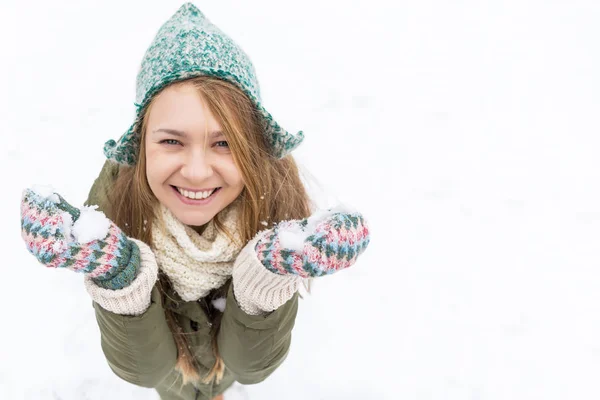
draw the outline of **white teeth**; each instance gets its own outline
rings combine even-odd
[[[192,199],[205,199],[209,197],[215,190],[215,189],[209,191],[199,192],[192,192],[178,188],[176,189],[185,197]]]

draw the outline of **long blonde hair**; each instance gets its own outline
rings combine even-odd
[[[248,97],[231,83],[212,77],[202,76],[174,84],[191,84],[203,98],[212,113],[221,125],[231,150],[234,161],[243,178],[244,188],[240,196],[241,203],[240,226],[243,243],[247,243],[261,230],[266,228],[260,221],[266,221],[270,225],[286,219],[300,219],[309,217],[312,205],[300,178],[298,168],[292,156],[278,159],[270,155],[264,135],[262,119]],[[152,244],[151,229],[158,201],[149,187],[146,174],[145,140],[148,117],[158,93],[146,108],[139,128],[141,136],[136,166],[121,167],[109,199],[107,214],[128,236],[139,239],[148,244]],[[200,377],[197,364],[187,340],[172,311],[165,308],[166,319],[178,349],[178,357],[176,367],[182,374],[184,383],[202,381],[206,383],[213,381],[220,382],[224,373],[224,364],[219,352],[216,339],[220,327],[221,313],[217,313],[211,332],[213,352],[216,360],[212,368],[204,378]],[[160,279],[163,296],[170,283],[167,277],[161,274]],[[216,227],[228,235],[217,215],[214,220]]]

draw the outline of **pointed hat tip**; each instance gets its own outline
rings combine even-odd
[[[191,2],[187,2],[182,5],[179,8],[173,15],[170,19],[170,21],[176,21],[178,22],[184,20],[195,20],[199,19],[202,20],[206,18],[202,12]]]
[[[180,13],[185,12],[195,14],[202,14],[200,10],[192,3],[190,2],[186,2],[179,8],[178,12]]]

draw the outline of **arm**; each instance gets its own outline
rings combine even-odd
[[[245,384],[258,383],[270,375],[284,360],[288,353],[291,340],[291,333],[296,317],[298,302],[297,290],[303,278],[312,278],[331,274],[353,265],[358,257],[366,248],[369,242],[369,231],[361,215],[336,212],[321,212],[301,221],[286,221],[271,229],[261,232],[243,248],[234,265],[232,275],[233,287],[229,293],[218,338],[219,350],[226,366],[235,374],[238,381]]]
[[[83,274],[87,290],[92,296],[101,333],[103,349],[110,365],[117,375],[128,381],[139,385],[152,387],[158,385],[172,369],[176,353],[173,337],[167,325],[157,289],[153,289],[157,278],[158,268],[154,255],[146,244],[129,238],[111,221],[102,213],[90,208],[79,209],[71,205],[59,195],[47,188],[39,188],[24,190],[21,206],[21,223],[22,235],[28,250],[47,268],[61,268]]]
[[[263,381],[283,363],[289,351],[292,333],[298,309],[298,300],[297,289],[301,279],[278,276],[265,269],[255,255],[252,242],[242,250],[235,263],[233,270],[233,284],[229,291],[218,337],[218,348],[226,366],[235,376],[237,381],[243,384],[254,384]],[[260,290],[263,296],[251,296],[259,292],[254,289],[257,282],[271,282],[269,290]]]
[[[103,289],[94,284],[89,278],[85,278],[86,289],[94,301],[95,314],[101,335],[101,346],[110,367],[117,376],[130,383],[144,387],[156,387],[170,372],[176,363],[177,353],[172,334],[166,322],[160,292],[155,284],[158,270],[156,262],[151,250],[145,243],[131,239],[139,246],[141,257],[141,265],[137,277],[128,287],[118,291]],[[108,205],[108,194],[119,172],[119,164],[106,161],[98,177],[93,184],[85,205],[97,205],[101,211]]]

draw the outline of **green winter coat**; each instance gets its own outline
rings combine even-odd
[[[289,348],[298,305],[297,295],[275,311],[265,316],[252,316],[243,312],[238,305],[230,287],[218,337],[218,347],[226,367],[224,377],[220,384],[200,384],[197,390],[192,384],[182,386],[181,375],[173,369],[177,359],[177,349],[171,332],[168,327],[164,312],[165,307],[173,310],[181,327],[189,334],[188,339],[194,351],[202,376],[211,368],[215,360],[212,352],[210,331],[211,321],[200,301],[194,302],[185,302],[174,292],[170,292],[164,304],[159,289],[155,285],[151,297],[151,305],[145,313],[139,316],[128,316],[115,314],[94,303],[97,322],[100,329],[102,348],[109,365],[115,374],[126,381],[142,387],[156,388],[162,400],[208,400],[221,393],[235,381],[245,384],[253,384],[265,380],[286,358]],[[101,211],[107,204],[107,195],[118,172],[118,165],[106,161],[100,175],[93,184],[86,205],[98,205]]]

